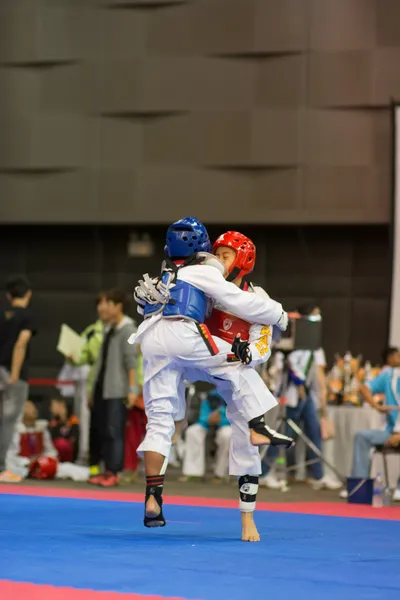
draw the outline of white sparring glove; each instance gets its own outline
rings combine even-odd
[[[276,325],[282,331],[286,331],[286,330],[288,326],[288,315],[286,311],[282,311],[282,314],[279,320]]]

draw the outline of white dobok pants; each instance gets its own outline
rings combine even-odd
[[[193,381],[207,381],[215,385],[218,391],[227,403],[227,415],[232,425],[232,450],[230,456],[230,471],[231,475],[257,474],[261,473],[257,447],[250,445],[248,422],[252,419],[264,414],[277,405],[277,401],[269,391],[258,374],[253,368],[244,366],[241,362],[227,363],[227,355],[231,353],[230,344],[213,335],[212,340],[218,352],[213,356],[194,323],[186,320],[159,319],[155,318],[151,325],[144,322],[139,329],[136,342],[140,343],[143,356],[143,376],[144,380],[143,393],[146,415],[148,420],[146,436],[137,452],[153,451],[168,457],[174,430],[174,421],[181,421],[184,417],[186,408],[184,380]]]
[[[197,422],[186,429],[186,435],[183,465],[182,471],[185,476],[204,476],[206,468],[206,439],[208,430]],[[216,434],[216,444],[217,448],[214,469],[214,473],[216,477],[223,478],[227,476],[228,472],[228,462],[230,443],[232,430],[230,426],[222,426],[217,429]]]

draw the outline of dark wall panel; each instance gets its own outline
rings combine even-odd
[[[283,302],[285,308],[293,310],[299,302],[314,301],[320,303],[324,316],[324,345],[330,362],[336,351],[343,352],[350,349],[376,361],[386,342],[390,285],[390,254],[388,232],[385,226],[361,227],[262,227],[246,226],[242,223],[239,228],[257,243],[257,264],[251,280],[264,286],[271,296]],[[146,229],[156,244],[153,258],[130,258],[127,253],[127,245],[131,229],[127,226],[89,227],[1,226],[0,231],[0,287],[3,288],[7,274],[18,272],[28,274],[34,289],[33,306],[40,332],[33,346],[33,375],[43,376],[55,374],[62,361],[55,349],[60,326],[64,321],[77,330],[81,330],[95,318],[94,297],[99,290],[119,286],[131,293],[142,273],[157,273],[163,257],[165,226]],[[221,228],[210,227],[212,240],[221,233]],[[136,315],[134,305],[131,314]]]
[[[389,108],[392,98],[400,98],[400,35],[398,31],[400,3],[395,0],[130,0],[1,0],[0,13],[0,220],[10,223],[162,223],[176,216],[177,207],[185,205],[185,212],[196,213],[209,223],[223,223],[227,204],[236,218],[249,223],[388,223],[390,218],[390,127]]]

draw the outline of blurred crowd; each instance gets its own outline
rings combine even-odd
[[[1,408],[0,482],[19,482],[29,477],[39,479],[68,478],[104,487],[133,483],[142,469],[137,449],[145,434],[146,420],[142,395],[142,359],[139,349],[125,342],[136,329],[135,323],[127,314],[127,296],[123,290],[113,289],[99,293],[95,303],[97,314],[93,322],[81,333],[84,343],[79,357],[67,356],[59,377],[58,391],[54,391],[45,409],[34,401],[29,389],[30,343],[37,332],[30,304],[32,293],[29,283],[24,277],[13,277],[8,281],[6,289],[9,306],[0,317],[0,394]],[[326,474],[319,453],[323,451],[323,442],[336,434],[328,413],[329,405],[361,407],[365,404],[386,415],[388,423],[386,428],[379,431],[358,432],[354,439],[353,476],[368,477],[370,466],[370,449],[379,444],[400,447],[400,433],[386,405],[399,403],[396,394],[391,397],[393,369],[400,367],[400,354],[397,348],[388,348],[383,352],[381,365],[374,365],[348,352],[343,356],[336,356],[332,368],[328,370],[323,348],[316,351],[293,351],[287,354],[275,350],[268,363],[260,368],[261,377],[280,401],[280,412],[272,417],[279,422],[282,412],[302,429],[314,446],[307,448],[306,480],[315,490],[340,488],[343,483]],[[187,385],[188,409],[186,430],[175,435],[169,463],[180,470],[180,481],[185,482],[209,476],[214,484],[227,481],[231,428],[223,399],[213,389],[203,390]],[[279,475],[277,467],[283,461],[277,449],[272,447],[262,451],[262,474],[259,485],[281,490],[287,483],[287,475]],[[293,472],[297,454],[289,452],[285,459],[286,467]],[[315,314],[320,309],[311,306],[301,309],[303,314]],[[289,428],[284,418],[281,427]]]

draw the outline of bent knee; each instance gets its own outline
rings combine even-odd
[[[361,430],[356,433],[355,438],[355,442],[362,443],[363,443],[367,442],[372,444],[371,439],[371,431],[369,430]]]
[[[232,430],[231,426],[222,426],[218,431],[217,435],[220,440],[227,441],[231,439],[232,434]]]
[[[200,424],[196,423],[187,428],[185,433],[186,439],[187,440],[193,440],[197,439],[202,436],[206,437],[205,436],[206,431],[205,430]]]

